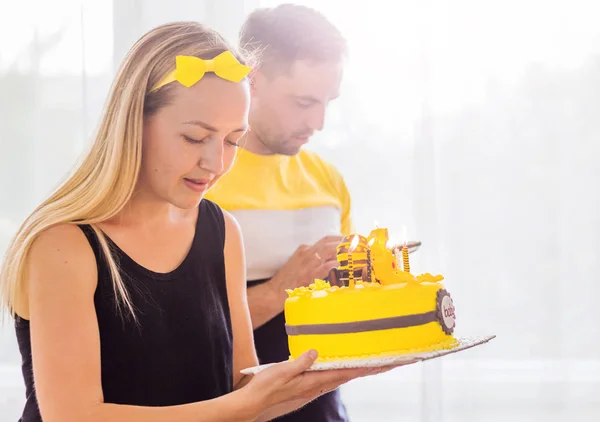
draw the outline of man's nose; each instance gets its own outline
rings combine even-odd
[[[308,125],[312,131],[320,131],[324,128],[325,112],[325,107],[321,105],[317,106],[319,107],[314,107],[308,121]]]

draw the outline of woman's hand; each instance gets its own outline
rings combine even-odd
[[[249,401],[256,404],[258,410],[262,409],[259,420],[267,420],[292,411],[302,406],[320,396],[335,389],[353,379],[392,370],[395,366],[383,368],[359,368],[321,371],[307,371],[317,358],[317,353],[313,351],[308,351],[294,360],[275,364],[257,374],[243,389]]]

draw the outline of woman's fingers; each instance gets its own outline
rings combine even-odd
[[[296,359],[278,364],[272,369],[278,372],[278,376],[282,376],[284,379],[289,380],[294,378],[300,375],[308,370],[312,365],[318,356],[316,350],[309,350],[301,355]]]

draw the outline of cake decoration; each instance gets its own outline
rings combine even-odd
[[[285,290],[289,297],[298,296],[305,296],[309,295],[312,296],[313,292],[323,291],[328,290],[333,291],[339,287],[335,286],[332,288],[329,282],[319,279],[315,279],[313,283],[312,283],[307,287],[303,286],[296,288],[292,290],[288,289]]]
[[[449,335],[453,334],[456,323],[455,311],[452,299],[450,294],[444,289],[440,289],[437,293],[437,309],[436,314],[444,332]]]
[[[376,227],[367,237],[357,234],[345,236],[337,248],[337,268],[333,268],[326,280],[317,279],[309,286],[286,290],[285,315],[290,352],[292,359],[312,347],[319,352],[319,360],[328,361],[364,356],[378,356],[408,353],[415,350],[424,351],[442,350],[457,347],[458,343],[453,336],[456,320],[453,300],[442,283],[443,276],[426,273],[415,276],[411,272],[407,245],[389,247],[388,229]]]
[[[438,311],[431,311],[425,313],[363,321],[331,324],[312,324],[292,326],[287,326],[286,331],[288,335],[316,334],[343,334],[376,330],[383,330],[397,328],[404,328],[422,325],[437,321],[439,317]]]
[[[402,252],[404,267],[404,271],[410,273],[409,257],[408,253],[408,249],[405,243],[402,248]]]

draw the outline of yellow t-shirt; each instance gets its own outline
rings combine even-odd
[[[346,235],[352,231],[350,195],[342,176],[334,166],[322,159],[314,152],[303,150],[294,156],[273,155],[263,156],[239,148],[233,168],[217,182],[204,196],[234,215],[242,228],[247,264],[247,277],[249,281],[271,278],[301,244],[313,244],[326,235]]]

